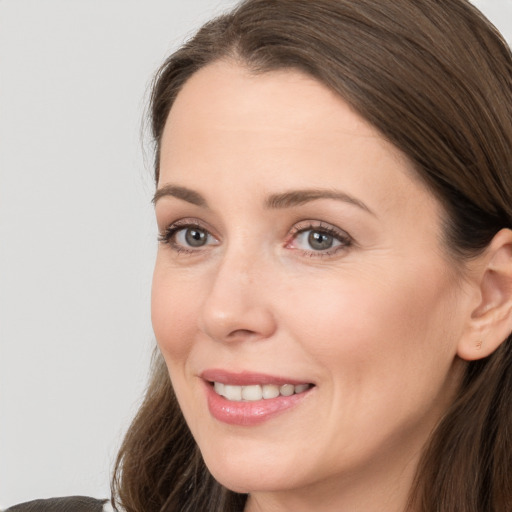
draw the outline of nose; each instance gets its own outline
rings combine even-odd
[[[239,257],[225,258],[219,266],[210,283],[208,293],[202,305],[198,328],[213,340],[221,342],[233,342],[247,340],[260,340],[268,338],[274,333],[277,327],[274,313],[272,309],[270,297],[272,290],[266,285],[265,272],[260,265],[239,255]]]

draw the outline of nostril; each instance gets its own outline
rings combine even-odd
[[[237,329],[228,334],[228,338],[241,337],[247,337],[257,334],[253,331],[248,329]]]

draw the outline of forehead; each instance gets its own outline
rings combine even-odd
[[[408,169],[411,178],[417,179],[417,175],[407,157],[397,148],[386,140],[379,131],[358,114],[344,99],[320,82],[302,72],[292,69],[255,73],[244,67],[230,61],[217,61],[196,72],[186,83],[178,95],[168,117],[162,138],[161,163],[171,156],[175,159],[185,152],[189,158],[192,149],[205,155],[210,151],[229,145],[231,154],[239,152],[246,156],[252,149],[261,156],[266,152],[270,158],[277,148],[308,152],[313,158],[318,156],[317,148],[337,150],[350,147],[365,153],[371,145],[389,158],[395,159],[399,167]]]
[[[218,128],[223,124],[228,128],[233,125],[246,129],[249,122],[256,131],[271,126],[288,131],[307,130],[311,132],[315,130],[335,133],[341,129],[365,137],[381,137],[376,129],[355,113],[342,98],[324,85],[306,74],[294,69],[272,71],[263,73],[253,73],[248,68],[229,61],[217,61],[196,72],[186,83],[178,95],[169,116],[165,129],[171,129],[172,125],[179,124],[180,129],[192,128],[197,129],[192,123],[198,119],[206,125],[215,124]]]

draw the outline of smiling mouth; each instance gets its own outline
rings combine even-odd
[[[296,394],[300,394],[305,392],[312,388],[314,384],[300,384],[296,385],[290,384],[276,385],[278,384],[248,385],[243,386],[227,384],[215,381],[210,383],[216,394],[223,397],[227,400],[237,402],[243,401],[250,402],[272,399],[280,397],[289,397]]]

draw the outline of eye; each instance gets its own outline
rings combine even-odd
[[[164,233],[159,234],[159,242],[170,245],[172,249],[178,252],[192,252],[210,245],[215,245],[219,242],[209,231],[200,225],[188,222],[184,223],[180,222],[171,225],[165,229]]]
[[[297,240],[303,247],[305,242],[312,250],[320,251],[327,250],[340,243],[340,242],[335,239],[334,236],[318,230],[307,230],[297,235]]]
[[[183,245],[187,245],[194,248],[201,247],[207,244],[208,240],[208,233],[206,230],[196,227],[192,227],[183,228],[175,232],[175,239],[176,243]]]
[[[313,256],[330,255],[349,247],[352,243],[352,239],[348,234],[341,230],[332,226],[321,223],[314,225],[310,223],[304,225],[302,222],[301,225],[296,226],[292,233],[292,240],[287,245],[287,247],[300,250],[309,255]]]

